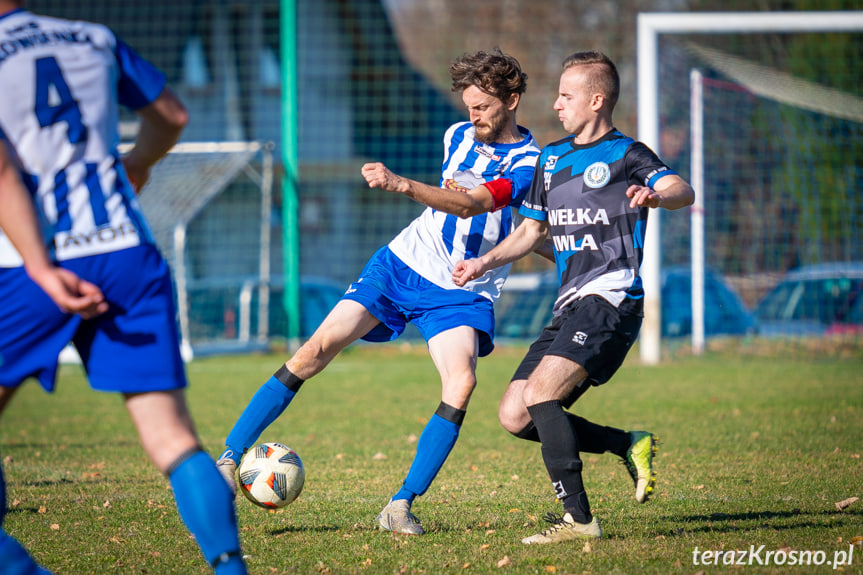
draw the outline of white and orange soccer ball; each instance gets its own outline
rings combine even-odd
[[[237,470],[240,491],[254,504],[267,509],[273,509],[283,507],[294,501],[300,494],[304,486],[305,474],[303,463],[295,451],[281,443],[269,442],[255,446],[242,457]]]

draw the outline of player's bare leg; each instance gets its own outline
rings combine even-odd
[[[430,354],[441,376],[442,388],[442,400],[437,410],[424,429],[417,444],[417,452],[403,486],[376,518],[379,528],[403,534],[416,535],[423,534],[424,530],[419,521],[411,512],[411,505],[415,497],[422,495],[426,491],[446,460],[457,439],[467,406],[476,384],[475,371],[478,352],[478,337],[473,327],[461,326],[441,333],[427,341]]]
[[[429,353],[441,377],[442,389],[442,401],[448,405],[460,410],[466,410],[471,396],[476,384],[475,373],[477,362],[479,344],[476,330],[467,326],[461,326],[441,333],[432,338],[428,342]]]
[[[125,395],[126,407],[138,432],[143,448],[160,472],[166,473],[173,462],[182,454],[198,447],[199,444],[186,403],[184,393],[181,389],[161,392],[153,392]]]
[[[159,470],[170,479],[179,514],[199,545],[204,556],[217,573],[245,573],[237,526],[232,494],[223,480],[213,460],[200,446],[186,402],[184,390],[179,389],[161,392],[151,392],[125,395],[126,407],[138,432],[143,448]]]
[[[346,347],[370,331],[379,321],[363,305],[351,300],[340,300],[309,339],[272,377],[259,388],[231,430],[226,440],[226,448],[217,461],[219,471],[233,492],[237,492],[236,469],[244,452],[254,445],[262,432],[285,411],[304,381],[319,373]]]
[[[380,322],[361,304],[352,300],[340,300],[310,337],[284,365],[301,380],[306,380],[321,372],[344,348],[366,334]]]
[[[18,387],[4,387],[0,386],[0,417],[11,400],[16,391],[17,391]]]

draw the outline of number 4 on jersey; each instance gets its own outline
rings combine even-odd
[[[55,57],[47,57],[36,60],[35,114],[42,128],[61,122],[67,122],[69,141],[74,144],[86,141],[88,136],[87,129],[83,122],[78,103],[73,97]],[[55,95],[52,103],[52,91]]]

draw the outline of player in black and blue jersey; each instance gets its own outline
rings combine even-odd
[[[657,448],[654,434],[642,431],[629,432],[596,424],[567,411],[588,388],[606,383],[619,368],[638,335],[643,318],[643,291],[639,273],[649,209],[661,207],[673,210],[691,205],[695,197],[691,186],[667,166],[648,147],[620,133],[613,125],[612,113],[619,95],[619,78],[614,63],[600,52],[577,52],[566,59],[554,108],[569,136],[543,148],[531,186],[520,212],[526,218],[510,237],[482,257],[457,263],[452,277],[457,286],[531,252],[551,236],[560,285],[551,325],[545,328],[516,371],[498,409],[501,424],[516,437],[541,442],[543,458],[557,497],[563,502],[564,516],[550,514],[551,528],[523,540],[525,544],[552,543],[570,539],[602,537],[599,521],[592,514],[582,480],[581,452],[600,453],[609,452],[620,455],[635,483],[637,501],[646,501],[654,487],[653,458]]]

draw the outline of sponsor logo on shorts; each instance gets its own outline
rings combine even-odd
[[[574,335],[571,342],[581,345],[585,345],[588,335],[584,332],[578,331]]]

